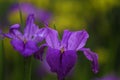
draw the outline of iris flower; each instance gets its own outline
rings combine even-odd
[[[58,38],[58,32],[55,30],[48,28],[48,34],[46,38],[46,42],[48,46],[46,57],[47,62],[51,69],[51,71],[56,73],[58,77],[59,80],[64,80],[65,77],[70,71],[74,66],[77,60],[77,51],[82,51],[83,53],[86,57],[86,58],[92,62],[92,71],[96,73],[98,72],[98,58],[97,54],[93,52],[88,48],[84,48],[84,47],[89,36],[87,32],[84,30],[72,32],[68,30],[64,30],[64,32],[61,42]]]
[[[110,74],[108,75],[107,75],[101,78],[97,78],[93,80],[120,80],[120,78],[114,74]]]
[[[34,15],[32,14],[30,15],[29,15],[26,22],[26,26],[24,30],[24,34],[22,34],[19,30],[20,26],[19,24],[15,24],[10,27],[9,32],[10,33],[5,34],[5,36],[11,39],[11,43],[15,50],[19,51],[21,54],[22,55],[25,57],[31,56],[32,54],[39,50],[38,42],[40,42],[44,39],[46,34],[47,34],[47,32],[46,28],[43,28],[39,29],[37,25],[34,24]],[[41,46],[40,48],[42,48]]]
[[[41,8],[37,8],[31,4],[27,3],[21,3],[20,5],[16,4],[12,6],[10,12],[17,11],[19,10],[19,6],[22,12],[23,13],[27,15],[32,14],[34,14],[35,18],[36,19],[37,19],[43,23],[48,24],[49,24],[50,21],[52,17],[52,14],[50,12],[46,11],[45,10]]]

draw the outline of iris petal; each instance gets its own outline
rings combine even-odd
[[[77,56],[76,51],[70,50],[66,51],[62,54],[62,64],[61,67],[62,65],[61,71],[57,74],[61,75],[58,77],[61,78],[63,77],[64,78],[70,71],[75,65],[75,64],[77,60]]]
[[[57,72],[59,70],[60,62],[59,64],[60,60],[60,51],[59,50],[48,47],[47,52],[46,58],[48,63],[51,68],[52,73],[53,72]]]
[[[81,48],[80,50],[84,52],[84,54],[88,60],[92,61],[92,71],[95,73],[99,72],[98,71],[98,55],[90,50],[89,48]]]
[[[17,31],[20,27],[20,25],[19,24],[15,24],[11,26],[10,29],[11,33],[15,28]]]
[[[89,36],[87,32],[84,30],[80,31],[72,32],[70,38],[69,36],[68,45],[68,50],[78,50],[83,47],[84,47]]]
[[[45,40],[46,35],[47,37],[48,32],[46,31],[49,29],[45,28],[42,28],[38,30],[35,34],[33,40],[36,42],[41,42],[44,38]]]
[[[19,30],[20,26],[19,24],[15,24],[11,26],[9,32],[10,33],[4,34],[4,36],[9,38],[18,39],[22,40],[23,39],[22,34]]]
[[[25,57],[30,56],[35,53],[38,49],[38,48],[37,44],[33,41],[28,41],[25,43],[24,50],[22,53],[23,56]]]
[[[42,44],[37,52],[35,52],[34,57],[37,59],[42,61],[43,59],[43,55],[44,51],[47,46],[48,45],[44,44],[43,45]]]
[[[47,51],[47,55],[46,58],[49,65],[51,69],[51,71],[57,73],[59,80],[65,79],[64,78],[70,71],[74,66],[76,62],[77,58],[76,52],[72,50],[68,51],[63,52],[65,53],[60,53],[60,50],[54,49],[49,47]]]
[[[22,52],[24,49],[24,42],[21,40],[17,39],[13,39],[12,38],[11,43],[14,49],[20,52]]]
[[[46,41],[49,46],[56,49],[59,49],[59,43],[58,36],[58,32],[55,30],[48,28],[48,34],[46,38]]]
[[[24,30],[24,37],[29,40],[30,39],[32,38],[37,31],[38,29],[38,25],[37,27],[34,23],[34,15],[32,14],[28,16],[25,29]]]
[[[65,47],[64,48],[68,49],[68,41],[72,33],[73,32],[71,32],[68,30],[64,30],[64,33],[62,38],[61,45]]]

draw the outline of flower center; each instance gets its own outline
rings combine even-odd
[[[60,53],[64,53],[65,49],[64,51],[64,47],[62,47],[60,51],[62,52]]]
[[[25,44],[27,41],[26,39],[23,40]]]

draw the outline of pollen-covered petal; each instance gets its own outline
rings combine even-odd
[[[12,38],[11,43],[14,49],[20,52],[22,52],[24,49],[24,42],[21,40],[17,39],[13,39]]]
[[[90,50],[89,48],[81,48],[80,51],[84,51],[83,52],[87,59],[91,61],[92,63],[92,71],[95,73],[99,72],[98,71],[98,67],[99,69],[98,64],[98,55]]]
[[[26,57],[30,56],[36,52],[38,51],[38,47],[36,43],[33,41],[28,41],[25,43],[24,50],[22,53],[23,56]]]
[[[49,47],[50,46],[52,48],[59,49],[59,43],[60,45],[58,38],[58,32],[56,30],[49,28],[48,29],[48,33],[46,37],[46,41]]]
[[[87,32],[84,30],[80,31],[72,32],[72,33],[69,38],[68,43],[68,50],[78,50],[83,47],[84,47],[89,36]]]

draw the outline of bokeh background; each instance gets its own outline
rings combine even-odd
[[[90,36],[87,43],[86,47],[89,47],[98,54],[99,58],[99,70],[98,74],[94,74],[91,70],[90,63],[81,52],[78,52],[78,60],[76,65],[74,68],[66,78],[66,80],[92,80],[96,78],[101,78],[106,75],[113,74],[119,77],[120,73],[120,51],[119,53],[120,45],[120,0],[0,0],[0,27],[4,32],[8,32],[10,25],[17,23],[21,23],[20,20],[20,15],[19,11],[12,11],[11,7],[17,3],[28,3],[37,8],[37,9],[41,9],[49,12],[53,15],[49,23],[50,28],[54,28],[54,24],[55,25],[61,36],[65,28],[66,29],[73,30],[73,31],[85,29],[87,30]],[[3,39],[4,44],[4,54],[2,53],[1,52],[3,49],[1,46],[2,44],[2,39],[0,42],[0,76],[0,80],[23,80],[23,68],[24,66],[23,61],[24,63],[23,58],[19,53],[20,52],[15,51],[9,42],[11,40],[7,39]],[[48,69],[44,69],[44,66],[40,65],[45,63],[38,61],[40,60],[35,60],[33,57],[32,68],[32,80],[57,80],[56,75],[49,72]],[[27,16],[23,11],[22,13],[23,21],[25,21]],[[36,20],[36,24],[40,25],[39,26],[39,27],[43,27],[39,20]]]

